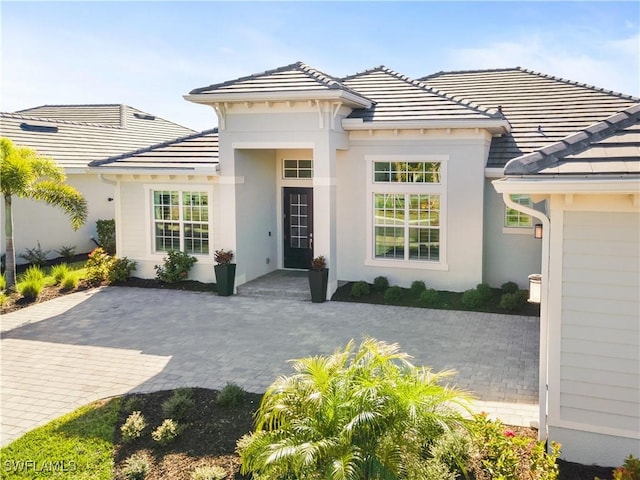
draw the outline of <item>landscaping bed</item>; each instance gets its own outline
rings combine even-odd
[[[191,480],[192,471],[199,466],[220,466],[227,472],[226,478],[238,480],[251,478],[240,474],[240,460],[235,451],[237,440],[253,429],[254,413],[262,400],[260,394],[245,393],[242,402],[232,407],[221,406],[217,402],[219,391],[199,388],[191,389],[194,406],[191,413],[182,422],[185,430],[167,446],[161,446],[151,438],[150,432],[163,422],[162,404],[171,397],[174,391],[164,391],[145,394],[134,394],[99,402],[79,410],[80,414],[71,414],[33,431],[2,449],[3,460],[7,466],[29,457],[41,466],[53,455],[68,471],[66,475],[60,472],[56,479],[122,479],[127,458],[135,454],[145,455],[151,463],[146,480]],[[612,479],[612,469],[558,461],[560,471],[559,480],[593,480],[596,476],[604,480]],[[143,414],[147,424],[140,437],[128,443],[123,442],[121,427],[134,409]],[[50,478],[51,472],[43,471],[38,473],[28,469],[10,475],[5,469],[2,478],[29,479]],[[113,461],[82,450],[112,448]],[[509,427],[515,434],[535,438],[538,433],[532,428]],[[105,442],[100,446],[92,442],[101,437]],[[109,474],[112,462],[116,475]],[[117,409],[117,415],[112,414],[111,404]]]
[[[370,293],[354,296],[352,292],[355,282],[348,282],[337,289],[331,299],[333,301],[352,302],[378,304],[383,304],[412,307],[465,311],[475,311],[493,313],[533,316],[540,316],[540,305],[526,302],[511,311],[499,306],[504,291],[498,288],[490,288],[490,294],[484,303],[473,308],[466,306],[463,302],[464,292],[437,291],[436,301],[426,304],[421,301],[419,295],[413,295],[410,288],[399,288],[400,297],[392,301],[385,300],[385,291],[375,289],[374,285],[370,285]]]

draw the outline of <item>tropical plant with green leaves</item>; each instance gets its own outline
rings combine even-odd
[[[16,266],[14,242],[12,202],[14,197],[34,199],[62,209],[70,218],[73,228],[77,229],[85,223],[88,211],[86,201],[80,192],[71,186],[64,183],[66,178],[64,170],[55,163],[52,159],[41,156],[35,150],[25,147],[14,145],[12,141],[3,137],[0,141],[0,189],[4,198],[5,206],[6,264],[6,278],[8,287],[14,286],[16,277]]]
[[[452,371],[432,372],[429,368],[414,366],[406,353],[400,352],[399,346],[366,338],[356,350],[353,340],[332,355],[311,357],[295,360],[293,364],[294,374],[278,378],[268,389],[256,414],[255,431],[238,442],[238,452],[241,457],[243,474],[253,473],[255,478],[284,479],[328,479],[343,480],[425,478],[426,459],[430,458],[430,447],[446,432],[464,425],[460,407],[465,407],[469,398],[465,392],[440,383],[452,375]]]

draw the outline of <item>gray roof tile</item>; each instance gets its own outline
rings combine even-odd
[[[502,167],[511,159],[538,149],[555,142],[638,102],[637,98],[584,84],[518,68],[441,72],[419,79],[429,86],[436,88],[450,95],[469,99],[484,107],[499,108],[512,126],[511,132],[501,137],[494,137],[491,145],[488,167]]]
[[[32,108],[16,113],[0,113],[0,127],[2,136],[10,138],[14,143],[32,148],[42,155],[53,158],[63,168],[85,168],[89,162],[124,153],[171,139],[193,133],[195,131],[125,105],[52,105]]]
[[[494,119],[502,117],[497,110],[492,110],[474,105],[469,99],[460,99],[443,93],[420,82],[407,77],[382,66],[360,73],[346,77],[341,80],[344,84],[375,102],[371,109],[358,109],[353,111],[348,118],[359,118],[369,122],[383,121],[424,120]]]
[[[216,128],[157,144],[152,146],[102,160],[92,162],[89,167],[99,167],[106,170],[127,168],[134,169],[183,169],[192,170],[204,168],[213,168],[218,163],[219,155],[218,129]]]
[[[505,167],[505,175],[552,174],[556,175],[567,174],[636,174],[640,171],[640,110],[640,103],[631,106],[557,142],[549,145],[530,154],[521,156],[511,160]]]
[[[282,67],[228,81],[194,89],[189,94],[204,94],[235,93],[240,94],[261,92],[265,93],[310,91],[319,90],[341,90],[356,94],[338,79],[324,73],[301,62],[297,62]]]

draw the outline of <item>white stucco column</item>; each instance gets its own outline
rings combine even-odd
[[[337,271],[336,198],[336,150],[329,142],[315,145],[313,153],[314,171],[313,185],[314,193],[314,256],[324,255],[326,259],[329,272],[327,298],[330,298],[337,288]]]
[[[213,244],[213,250],[225,249],[234,251],[235,256],[234,261],[237,262],[242,259],[238,256],[236,213],[236,185],[242,181],[236,176],[235,161],[235,149],[231,146],[231,142],[222,142],[223,132],[220,132],[219,176],[218,193],[215,197],[218,203],[214,207],[216,214],[214,220],[214,226],[215,236]],[[245,276],[239,264],[237,269],[236,278],[236,286],[245,282]]]

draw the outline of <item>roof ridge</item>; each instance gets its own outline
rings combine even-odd
[[[100,103],[95,104],[49,104],[39,105],[35,107],[19,110],[14,113],[17,113],[32,110],[45,107],[94,107],[98,106],[111,107],[118,107],[121,105],[131,108],[135,108],[125,104],[111,103],[102,104]]]
[[[357,77],[363,75],[376,71],[379,71],[388,68],[381,64],[380,65],[365,70],[360,72],[357,72],[353,74],[345,76],[340,78],[341,81],[347,81]]]
[[[640,98],[634,96],[629,94],[626,94],[584,83],[567,79],[560,77],[519,67],[518,68],[519,70],[525,73],[538,76],[543,78],[547,78],[553,80],[572,85],[590,89],[603,93],[608,94],[622,98],[626,98],[635,100],[640,102]]]
[[[482,73],[503,71],[516,70],[522,70],[522,68],[518,66],[514,67],[509,67],[486,69],[478,69],[456,70],[447,70],[449,71],[442,70],[438,72],[421,77],[417,80],[423,81],[429,78],[433,78],[445,74],[455,74],[478,73]]]
[[[194,89],[189,92],[190,95],[201,93],[204,91],[222,87],[235,83],[254,79],[260,76],[273,74],[292,69],[299,69],[304,63],[299,61],[283,66],[243,76],[222,82],[212,84],[207,86]]]
[[[122,129],[127,128],[120,125],[99,123],[87,122],[76,121],[53,118],[42,117],[38,117],[30,115],[25,115],[20,113],[4,112],[0,112],[0,116],[17,119],[32,120],[45,122],[65,124],[72,125],[76,125],[91,126],[105,128]]]
[[[484,107],[469,100],[463,97],[456,97],[430,86],[425,83],[394,71],[381,65],[381,70],[391,75],[412,85],[456,103],[460,105],[491,117],[496,118],[506,119],[500,109]]]
[[[517,157],[507,162],[504,168],[505,175],[525,175],[534,173],[549,166],[568,155],[578,154],[590,148],[591,144],[609,137],[618,131],[626,129],[640,120],[640,103],[636,103],[587,127],[569,135],[558,141],[538,149],[531,153]]]
[[[214,133],[218,133],[218,127],[207,130],[169,140],[128,152],[123,153],[100,160],[95,160],[89,163],[89,167],[100,166],[111,163],[126,158],[143,153],[149,152],[159,148],[167,147],[173,144],[200,137]]]

